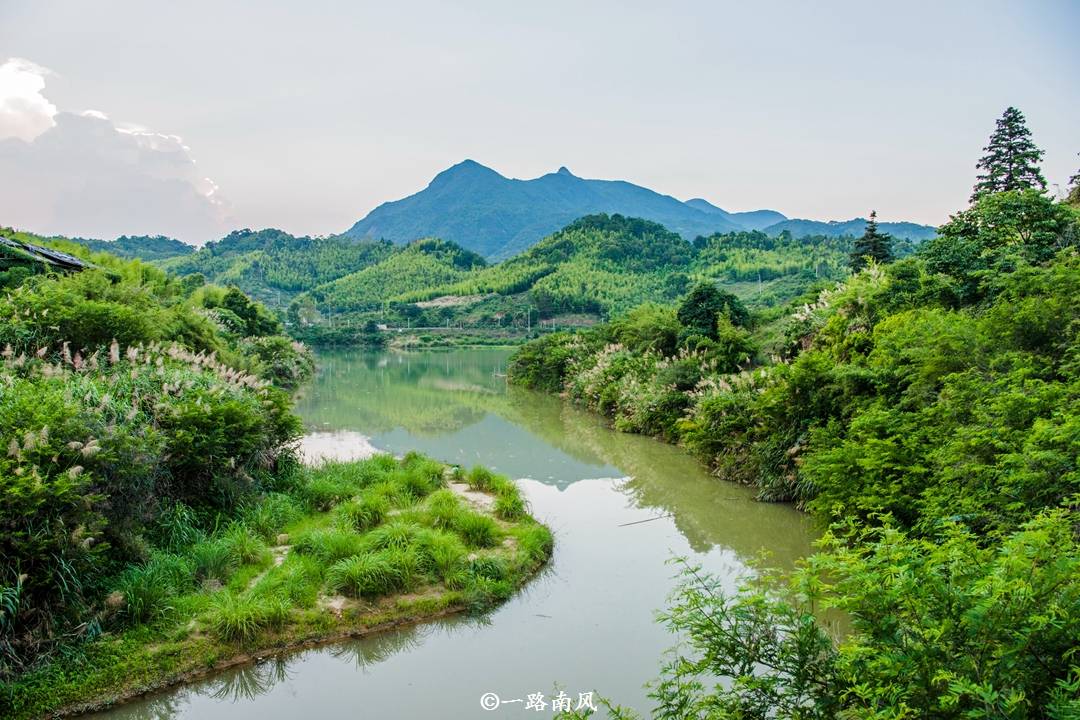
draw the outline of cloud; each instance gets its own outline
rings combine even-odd
[[[49,71],[25,60],[12,59],[0,66],[0,224],[42,233],[111,239],[123,234],[163,234],[198,244],[223,234],[229,211],[214,182],[200,173],[189,149],[178,136],[159,133],[131,124],[116,124],[98,109],[77,113],[60,111],[42,95]]]
[[[54,125],[53,119],[58,109],[44,97],[45,77],[49,71],[27,60],[13,57],[0,66],[0,138],[15,137],[30,141]]]

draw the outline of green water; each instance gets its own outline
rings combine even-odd
[[[305,651],[219,676],[101,714],[111,720],[338,717],[357,718],[459,718],[551,715],[550,699],[560,688],[575,700],[590,689],[646,712],[650,706],[643,684],[655,676],[661,655],[675,640],[652,620],[673,586],[671,557],[684,556],[726,579],[732,589],[749,562],[767,550],[772,565],[786,568],[810,551],[812,529],[809,519],[787,507],[755,503],[749,490],[713,478],[681,450],[646,438],[616,433],[595,416],[574,409],[558,399],[508,387],[503,376],[510,352],[501,348],[403,354],[342,353],[321,355],[319,375],[297,404],[315,440],[338,448],[372,446],[398,454],[413,448],[452,463],[487,465],[517,479],[537,516],[556,533],[555,559],[549,568],[507,603],[482,618],[442,621],[373,638]],[[545,694],[546,711],[524,710],[524,703],[504,703],[490,712],[481,708],[480,696],[493,692],[506,702],[539,692]]]

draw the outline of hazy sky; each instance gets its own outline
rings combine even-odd
[[[628,180],[683,199],[701,196],[730,211],[771,207],[793,217],[850,218],[877,208],[880,217],[938,224],[967,201],[981,148],[1005,106],[1016,105],[1026,114],[1037,143],[1048,152],[1043,168],[1051,183],[1063,183],[1080,167],[1080,2],[598,2],[488,3],[272,1],[0,0],[0,64],[0,101],[0,223],[79,235],[160,232],[199,242],[225,228],[277,226],[298,234],[342,231],[379,203],[419,191],[440,170],[468,156],[511,177],[530,178],[566,165],[578,176]]]

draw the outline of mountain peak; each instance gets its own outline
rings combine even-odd
[[[571,171],[565,166],[561,166],[558,170],[556,174],[561,175],[572,177],[575,177]]]
[[[479,163],[471,159],[466,159],[450,167],[436,175],[431,184],[436,185],[455,179],[470,178],[504,178],[498,172]]]
[[[727,214],[727,212],[702,198],[695,198],[685,201],[685,204],[696,209],[706,212]]]

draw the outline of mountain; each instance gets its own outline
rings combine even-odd
[[[763,232],[774,236],[786,231],[796,238],[811,235],[819,235],[831,237],[858,237],[863,234],[867,220],[863,218],[856,218],[846,221],[819,221],[800,219],[787,219],[764,227]],[[880,222],[878,226],[880,231],[888,233],[895,238],[917,242],[933,238],[936,233],[935,227],[907,222]]]
[[[842,222],[791,220],[773,209],[731,213],[701,198],[683,201],[628,182],[578,178],[566,168],[529,180],[511,179],[472,160],[465,160],[439,173],[424,190],[400,200],[382,203],[343,234],[351,238],[384,239],[400,245],[425,237],[440,237],[496,261],[511,257],[582,216],[604,213],[645,219],[659,223],[688,240],[717,233],[760,230],[774,236],[787,229],[794,235],[861,236],[866,220],[858,219]],[[882,223],[882,228],[900,239],[922,240],[933,236],[934,228],[908,223]]]
[[[423,237],[440,237],[492,259],[502,259],[513,256],[578,218],[591,214],[606,213],[647,219],[661,224],[690,241],[696,236],[747,229],[736,217],[718,208],[707,211],[629,182],[585,179],[575,176],[566,167],[531,180],[510,179],[472,160],[466,160],[438,174],[424,190],[403,199],[382,204],[344,233],[353,238],[387,239],[399,245]]]
[[[686,205],[706,213],[723,215],[737,225],[746,230],[761,230],[771,225],[787,220],[786,216],[779,212],[772,210],[762,210],[730,213],[700,198],[695,198],[685,202]]]

